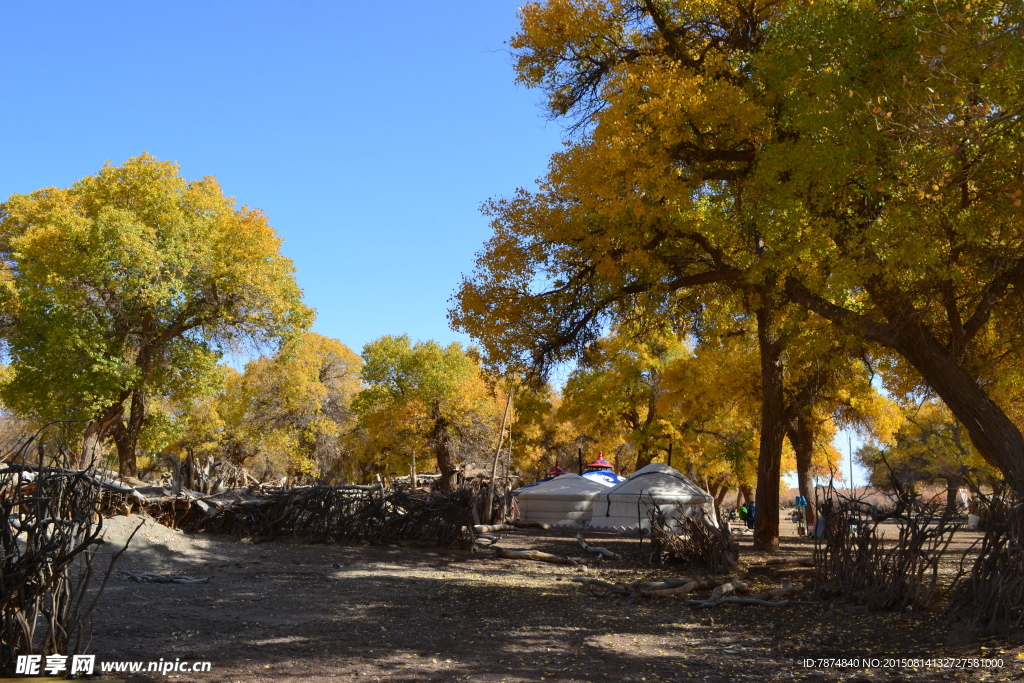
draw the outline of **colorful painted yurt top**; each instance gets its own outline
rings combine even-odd
[[[602,470],[594,470],[585,472],[582,477],[609,487],[614,486],[626,480],[626,478],[619,475],[610,470],[600,469]]]
[[[550,476],[559,476],[564,474],[567,472],[563,468],[562,469],[556,460],[555,467],[546,473]]]
[[[613,465],[605,460],[601,454],[597,459],[586,466],[587,471],[608,470],[612,470],[614,469]]]

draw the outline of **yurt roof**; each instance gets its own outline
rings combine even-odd
[[[517,495],[521,498],[525,496],[533,497],[568,496],[605,493],[609,490],[607,487],[576,474],[568,473],[519,490]]]
[[[711,496],[684,475],[668,465],[661,463],[653,463],[634,473],[625,481],[610,489],[606,489],[606,493],[611,494],[637,495],[641,494],[656,496],[676,497],[688,500],[710,500]]]
[[[610,471],[606,470],[599,470],[597,471],[585,472],[582,476],[586,479],[594,481],[607,487],[612,487],[625,481],[625,478]]]

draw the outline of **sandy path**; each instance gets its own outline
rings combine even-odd
[[[894,680],[889,672],[804,668],[804,657],[971,652],[981,654],[978,643],[956,650],[944,644],[947,635],[933,619],[813,606],[766,609],[723,607],[710,611],[688,608],[678,599],[631,601],[593,598],[569,580],[577,570],[555,565],[496,559],[489,552],[440,554],[436,550],[283,543],[252,544],[226,538],[184,534],[150,524],[123,562],[123,568],[139,571],[180,572],[212,580],[198,585],[143,585],[120,577],[112,579],[97,614],[94,645],[99,660],[204,660],[213,663],[210,674],[171,673],[165,678],[186,681],[335,681],[339,679],[397,681],[695,681],[832,680]],[[635,539],[596,535],[591,540],[626,555],[625,561],[592,567],[587,574],[615,581],[678,574],[678,570],[646,567],[643,548]],[[571,534],[514,532],[502,541],[503,546],[578,554]],[[753,567],[746,579],[765,587],[806,579],[808,570]],[[899,680],[957,680],[947,672],[903,670]],[[110,539],[123,539],[135,520],[117,517],[109,523]],[[805,555],[811,546],[795,538],[784,538],[784,553]],[[1002,676],[1022,673],[1011,644],[997,646],[1013,664]],[[127,675],[129,681],[161,681],[160,674]],[[747,553],[744,560],[757,566],[763,556]],[[982,679],[978,671],[961,675],[964,680]]]

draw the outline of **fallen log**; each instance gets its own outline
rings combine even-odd
[[[704,590],[717,587],[726,582],[726,579],[706,579],[693,581],[676,587],[662,589],[646,590],[640,590],[635,593],[643,597],[662,597],[687,594],[697,590]]]
[[[674,577],[658,581],[643,581],[632,583],[631,588],[638,591],[646,591],[661,590],[678,587],[698,580],[691,577]]]
[[[536,528],[544,530],[551,530],[551,525],[549,524],[535,521],[515,519],[510,522],[515,528]]]
[[[765,600],[777,600],[791,597],[800,593],[804,590],[802,585],[791,585],[780,588],[770,589],[760,593],[755,597]]]
[[[722,604],[731,604],[776,607],[786,606],[791,602],[788,600],[781,600],[775,601],[763,600],[755,598],[724,598],[717,600],[708,600],[688,599],[686,603],[693,606],[707,608],[712,608]]]
[[[210,580],[209,577],[205,578],[198,578],[181,575],[169,575],[149,573],[135,573],[122,569],[121,573],[138,582],[151,583],[170,583],[191,584],[206,583]]]
[[[603,547],[591,546],[583,539],[581,534],[578,534],[577,538],[584,551],[599,554],[610,559],[616,560],[621,558],[617,554]]]
[[[484,525],[475,525],[471,528],[474,534],[488,534],[496,532],[516,530],[514,529],[517,528],[510,524]]]
[[[474,537],[474,544],[480,544],[478,549],[483,549],[491,547],[500,540],[497,536],[486,534],[482,534]]]
[[[711,596],[711,600],[722,600],[725,596],[735,592],[745,592],[748,588],[746,584],[737,578],[734,578],[716,587],[713,591]]]
[[[569,557],[556,555],[534,550],[513,550],[497,547],[495,547],[496,557],[506,559],[521,559],[537,561],[556,564],[579,566],[579,563]]]

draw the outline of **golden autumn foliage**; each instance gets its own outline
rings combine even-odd
[[[748,492],[753,490],[756,481],[759,435],[759,409],[758,362],[756,352],[749,340],[740,335],[701,345],[674,363],[664,374],[664,388],[659,407],[671,429],[674,466],[688,473],[718,499],[729,489],[738,488]],[[792,454],[780,465],[784,472],[793,470]]]
[[[189,448],[197,455],[226,460],[246,467],[266,478],[286,476],[294,480],[344,480],[351,460],[347,436],[356,428],[356,418],[351,409],[352,399],[360,389],[361,358],[341,342],[312,332],[307,332],[285,344],[277,354],[248,362],[241,374],[227,367],[224,389],[216,396],[182,406],[180,417],[185,426],[185,435],[175,446]]]
[[[902,425],[887,438],[876,440],[860,449],[857,455],[860,462],[868,469],[872,485],[885,489],[891,488],[893,476],[904,488],[915,488],[919,485],[939,484],[947,488],[947,504],[952,508],[956,503],[958,490],[965,485],[990,485],[999,475],[985,463],[971,443],[968,434],[941,402],[932,397],[904,407]]]
[[[591,346],[579,368],[569,376],[562,393],[562,403],[558,411],[558,418],[572,423],[576,431],[587,436],[596,448],[610,454],[615,452],[620,473],[627,474],[645,466],[667,450],[670,428],[659,411],[658,403],[665,390],[662,385],[663,375],[676,359],[689,352],[671,331],[636,342],[627,335],[617,334],[599,340]]]
[[[436,465],[442,476],[441,484],[446,490],[455,486],[458,467],[468,461],[483,464],[484,456],[496,441],[504,405],[488,382],[478,361],[457,343],[444,347],[432,341],[412,343],[408,336],[383,336],[363,347],[363,388],[352,403],[363,428],[361,451],[363,464],[367,472],[402,474],[412,466],[422,470]]]
[[[575,135],[534,190],[486,204],[495,232],[457,294],[452,322],[478,339],[490,358],[547,365],[579,357],[611,323],[638,317],[697,314],[716,301],[730,305],[715,314],[748,316],[757,333],[761,388],[758,499],[773,507],[786,429],[786,387],[816,386],[838,371],[834,356],[864,356],[881,370],[902,372],[906,383],[930,386],[942,397],[988,459],[1013,481],[1024,482],[1024,436],[1014,422],[1003,370],[1020,359],[1018,284],[1024,272],[1020,167],[1024,136],[1019,112],[1024,106],[1022,7],[998,2],[796,2],[707,0],[547,0],[521,8],[521,30],[511,43],[519,82],[542,91],[550,117],[564,121]],[[817,379],[803,370],[815,344],[795,339],[786,327],[810,314],[832,327],[816,345],[829,366]],[[758,544],[773,548],[772,529],[758,527]]]

